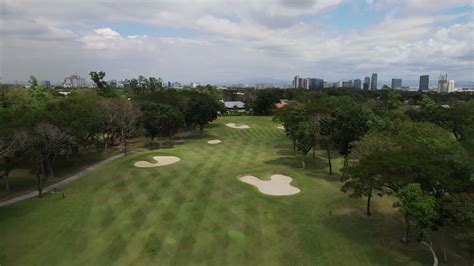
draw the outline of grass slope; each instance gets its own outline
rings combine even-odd
[[[324,152],[317,152],[317,159],[311,159],[307,170],[300,169],[300,161],[293,156],[290,142],[268,117],[224,117],[208,127],[204,138],[187,140],[185,144],[153,152],[133,154],[98,169],[64,190],[66,199],[59,194],[51,194],[42,199],[33,199],[0,209],[0,265],[142,265],[146,264],[173,265],[193,264],[202,265],[415,265],[428,264],[431,260],[430,254],[416,243],[404,247],[398,242],[403,230],[402,222],[387,198],[375,199],[373,216],[368,218],[363,214],[365,201],[352,199],[340,191],[338,175],[328,176]],[[266,178],[275,173],[288,175],[294,178],[292,183],[303,191],[290,197],[274,197],[261,194],[253,187],[238,181],[236,176],[246,174]],[[141,169],[132,166],[137,160],[150,159],[155,155],[171,155],[181,157],[181,162],[160,168]],[[250,129],[231,129],[224,125],[233,122],[250,125]],[[206,141],[217,138],[222,140],[222,144],[210,145]],[[339,168],[342,160],[335,155],[335,165]]]

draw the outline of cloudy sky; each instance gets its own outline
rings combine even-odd
[[[166,80],[187,82],[194,81],[217,81],[255,79],[268,79],[291,80],[296,73],[306,77],[319,77],[334,81],[352,78],[361,78],[374,72],[379,72],[379,80],[388,80],[394,77],[417,80],[420,74],[430,74],[434,80],[442,72],[447,72],[450,79],[474,81],[474,17],[472,0],[223,0],[188,1],[180,0],[155,1],[147,0],[130,1],[120,0],[98,1],[90,0],[0,0],[0,75],[4,81],[25,80],[33,73],[41,80],[61,81],[65,76],[75,73],[85,76],[92,70],[104,70],[108,79],[122,79],[142,75],[162,77]]]

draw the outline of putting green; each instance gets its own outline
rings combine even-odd
[[[222,117],[205,129],[203,138],[192,139],[172,148],[145,153],[132,154],[97,169],[61,191],[66,197],[62,198],[62,193],[50,194],[41,199],[34,199],[0,208],[0,265],[9,265],[221,265],[425,265],[431,263],[431,254],[415,241],[407,246],[400,245],[399,240],[404,228],[402,218],[392,207],[391,198],[376,198],[373,203],[374,215],[368,219],[364,214],[365,201],[351,198],[341,192],[338,171],[332,176],[327,175],[326,152],[317,150],[316,159],[308,158],[307,169],[301,169],[299,158],[294,156],[291,143],[270,117]],[[285,197],[277,197],[261,194],[252,186],[239,181],[236,177],[248,174],[259,177],[270,177],[275,172],[294,178],[290,184],[302,190],[297,195]],[[152,156],[179,156],[179,163],[163,167],[143,169],[132,166],[136,161],[152,161]],[[251,130],[230,130],[225,124],[232,123],[253,125]],[[210,145],[202,139],[225,139],[220,145]],[[334,167],[340,169],[342,160],[334,151]]]

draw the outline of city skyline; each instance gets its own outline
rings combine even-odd
[[[196,2],[192,5],[183,1],[149,2],[137,9],[136,4],[123,1],[109,2],[98,2],[43,1],[41,5],[34,5],[29,1],[2,1],[0,75],[4,81],[26,80],[29,75],[56,82],[75,72],[84,77],[92,70],[104,70],[108,78],[118,80],[139,75],[164,77],[183,82],[220,82],[228,80],[259,79],[263,81],[273,79],[287,80],[296,72],[304,76],[318,75],[330,80],[339,80],[348,77],[363,77],[377,71],[379,80],[390,80],[394,77],[415,81],[423,73],[433,77],[448,72],[453,80],[474,81],[472,40],[474,31],[471,1],[457,0],[446,3],[425,0],[409,1],[309,1],[254,1],[243,4],[231,1]]]

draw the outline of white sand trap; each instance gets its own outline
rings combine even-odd
[[[134,164],[136,166],[134,167],[147,168],[156,167],[168,165],[176,163],[180,161],[180,158],[173,156],[154,156],[153,159],[158,162],[154,163],[151,163],[147,161],[139,161]]]
[[[222,142],[221,140],[215,139],[216,140],[211,140],[206,143],[210,144],[218,144]]]
[[[277,196],[291,195],[299,193],[300,189],[291,185],[292,178],[288,176],[277,174],[271,176],[270,180],[264,181],[254,176],[243,176],[238,179],[243,182],[257,187],[260,192],[265,194]]]
[[[247,125],[242,124],[242,125],[234,123],[227,123],[226,126],[231,128],[242,129],[246,129],[251,128]]]
[[[283,126],[277,126],[278,130],[279,129],[285,130],[285,127]]]

